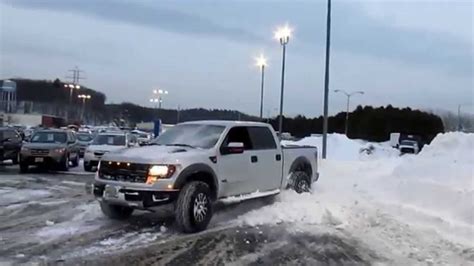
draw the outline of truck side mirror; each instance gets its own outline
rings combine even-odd
[[[221,148],[221,153],[222,155],[231,154],[240,154],[244,152],[244,143],[240,142],[229,142],[228,145]]]

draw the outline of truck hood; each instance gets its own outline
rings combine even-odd
[[[125,151],[126,147],[125,146],[109,145],[89,145],[87,149],[93,152],[100,152],[98,151],[105,152],[111,152],[118,151],[124,149]]]
[[[66,146],[66,144],[56,143],[26,143],[22,146],[29,149],[50,149],[65,148]]]
[[[107,154],[102,157],[102,160],[110,161],[129,162],[133,163],[156,164],[178,164],[184,159],[196,156],[199,156],[199,158],[204,155],[208,154],[209,150],[184,147],[168,146],[147,146],[127,149],[112,153]]]

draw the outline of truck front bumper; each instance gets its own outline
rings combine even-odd
[[[179,190],[167,190],[163,191],[143,190],[122,186],[111,185],[102,183],[96,183],[95,183],[85,189],[90,193],[94,195],[99,201],[104,201],[119,205],[141,209],[149,209],[153,207],[164,205],[175,201],[179,193]]]

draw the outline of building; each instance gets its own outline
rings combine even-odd
[[[8,113],[12,113],[16,112],[17,102],[17,89],[16,82],[9,80],[0,80],[0,112]]]

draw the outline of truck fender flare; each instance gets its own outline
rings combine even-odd
[[[217,198],[218,191],[218,187],[219,185],[217,177],[213,169],[209,166],[203,163],[197,163],[188,166],[179,174],[176,180],[174,187],[179,189],[183,187],[191,176],[192,176],[199,173],[208,175],[212,177],[212,180],[208,180],[212,182],[211,186],[211,190],[213,191],[215,197]]]

